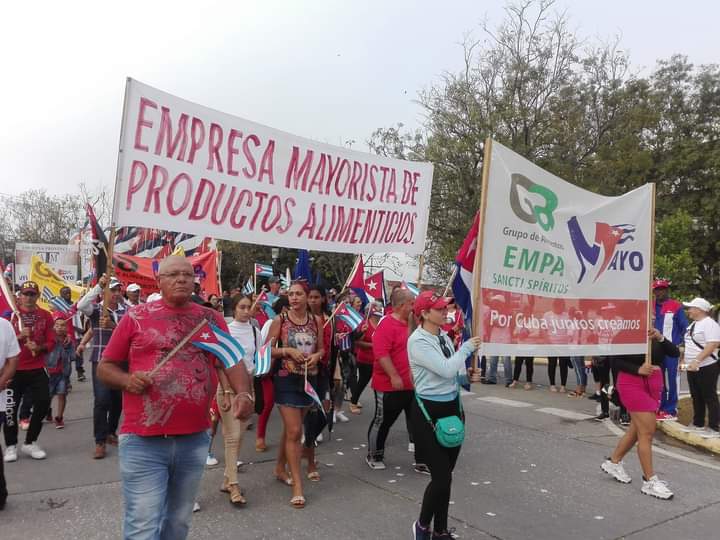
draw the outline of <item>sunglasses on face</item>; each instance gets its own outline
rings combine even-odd
[[[37,293],[32,291],[28,291],[20,293],[24,296],[32,297],[37,296]]]

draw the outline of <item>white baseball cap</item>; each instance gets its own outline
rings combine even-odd
[[[162,299],[162,297],[161,293],[156,293],[153,293],[148,296],[147,301],[149,303],[157,301]]]
[[[706,300],[700,297],[696,297],[690,302],[685,302],[682,304],[686,307],[692,307],[697,308],[707,313],[709,313],[712,309],[712,304]]]
[[[138,292],[142,289],[141,288],[138,284],[134,283],[133,283],[129,285],[128,285],[126,289],[127,292]]]

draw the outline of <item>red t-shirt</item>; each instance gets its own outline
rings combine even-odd
[[[360,330],[360,337],[359,341],[361,341],[373,343],[373,337],[377,327],[372,324],[368,319],[362,323]],[[374,359],[373,348],[362,348],[356,345],[355,350],[356,356],[358,363],[367,364],[373,364]]]
[[[120,433],[131,433],[143,436],[191,434],[210,428],[209,415],[210,403],[217,385],[217,378],[214,367],[216,357],[188,343],[153,376],[153,384],[141,395],[123,392],[124,421]],[[181,309],[170,307],[161,300],[136,306],[121,319],[102,355],[102,361],[123,362],[128,360],[129,372],[141,371],[150,372],[158,361],[191,331],[203,317],[210,315],[216,325],[227,332],[227,326],[219,312],[191,302]]]
[[[403,390],[413,390],[413,383],[408,359],[407,348],[408,334],[409,330],[406,322],[397,320],[394,316],[384,316],[373,333],[373,349],[374,359],[372,381],[372,388],[378,391],[385,392],[395,391],[390,382],[390,378],[380,365],[379,360],[384,357],[389,357],[403,382]]]
[[[23,308],[18,307],[22,321],[23,328],[32,328],[32,339],[37,345],[45,347],[45,351],[34,356],[28,348],[26,339],[21,337],[18,327],[18,318],[14,315],[11,321],[21,347],[21,351],[18,357],[18,362],[17,371],[24,371],[45,368],[45,362],[48,352],[54,349],[55,345],[55,333],[53,328],[54,322],[51,314],[47,311],[38,307],[32,311],[28,311]]]

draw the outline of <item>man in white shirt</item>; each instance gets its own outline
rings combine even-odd
[[[10,380],[14,375],[17,367],[18,357],[20,353],[20,348],[13,327],[7,320],[0,318],[0,427],[6,421],[6,417],[12,421],[12,409],[7,409],[15,406],[13,394],[8,395],[7,387]],[[4,473],[3,459],[0,459],[0,510],[4,509],[8,493]]]
[[[688,310],[688,316],[693,322],[688,326],[685,336],[685,361],[687,365],[687,376],[693,404],[693,426],[688,426],[687,431],[698,434],[705,439],[720,439],[719,425],[720,405],[717,394],[717,383],[720,372],[717,349],[720,344],[720,325],[709,316],[712,306],[708,301],[702,298],[695,298],[691,302],[683,303]],[[708,429],[705,429],[705,412],[707,408]]]

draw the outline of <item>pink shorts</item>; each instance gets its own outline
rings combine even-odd
[[[661,370],[656,370],[648,377],[621,372],[618,374],[617,388],[619,392],[622,403],[629,412],[657,412],[660,404],[661,394],[663,386],[663,379]]]

